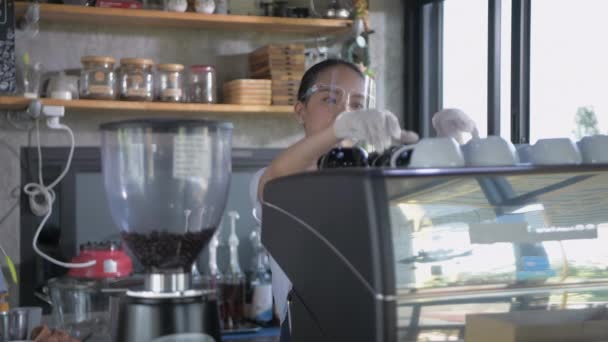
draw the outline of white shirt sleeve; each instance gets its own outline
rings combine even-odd
[[[272,283],[273,295],[280,317],[281,323],[285,320],[287,313],[287,296],[292,287],[291,282],[275,260],[273,258],[270,254],[270,266],[272,274]],[[256,220],[258,220],[258,223],[262,223],[262,228],[263,230],[262,215],[262,206],[258,197],[258,190],[260,179],[266,169],[264,168],[255,173],[252,178],[250,184],[250,195],[253,205],[253,215]]]

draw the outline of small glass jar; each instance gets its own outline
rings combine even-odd
[[[191,65],[187,89],[189,102],[200,103],[209,103],[207,104],[217,103],[217,95],[216,72],[214,66],[204,65]]]
[[[158,92],[157,99],[164,102],[184,102],[185,96],[183,74],[184,65],[179,64],[159,64],[157,67],[157,81]]]
[[[119,74],[119,90],[120,98],[124,100],[139,101],[153,101],[154,97],[154,85],[153,66],[154,62],[150,59],[138,58],[124,58],[119,61],[121,65]]]
[[[116,99],[116,76],[114,70],[115,59],[107,56],[85,56],[81,58],[82,67],[80,75],[79,96],[80,98],[89,99],[100,99],[109,100]]]

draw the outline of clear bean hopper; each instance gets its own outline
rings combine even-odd
[[[193,287],[190,272],[194,261],[216,232],[226,205],[231,173],[231,147],[232,123],[187,119],[139,119],[103,124],[101,149],[104,183],[111,214],[126,244],[144,267],[144,288],[132,288],[120,299],[113,333],[115,342],[152,341],[165,336],[194,334],[201,341],[221,341],[217,301],[214,291],[203,291]]]
[[[608,165],[539,167],[527,166],[490,168],[394,170],[390,169],[355,169],[327,170],[290,176],[270,182],[265,189],[263,215],[263,242],[294,284],[290,304],[293,341],[374,341],[381,342],[440,340],[463,340],[465,331],[465,318],[471,314],[537,310],[541,311],[580,308],[606,304],[608,297]]]

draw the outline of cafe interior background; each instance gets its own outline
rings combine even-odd
[[[225,24],[185,27],[157,22],[150,26],[123,21],[118,23],[88,22],[86,18],[67,20],[47,17],[43,7],[39,20],[24,20],[26,5],[17,1],[15,52],[18,78],[22,73],[25,54],[29,64],[40,64],[47,77],[62,71],[75,72],[81,67],[81,57],[87,55],[111,56],[118,60],[125,57],[146,57],[157,63],[202,64],[215,66],[220,103],[223,83],[249,77],[248,54],[267,44],[303,44],[309,56],[353,58],[362,63],[376,82],[376,107],[390,110],[398,116],[404,128],[419,132],[422,138],[435,135],[431,122],[432,114],[444,108],[459,108],[474,119],[482,136],[499,135],[517,144],[533,143],[542,138],[567,137],[577,140],[587,135],[608,133],[608,103],[604,81],[608,76],[608,49],[600,43],[608,26],[602,15],[608,10],[608,2],[601,0],[580,0],[575,3],[563,0],[369,0],[364,52],[370,55],[364,63],[360,55],[348,57],[343,46],[353,43],[362,32],[350,27],[326,32],[312,28],[306,33],[291,33],[276,29],[248,27],[227,28]],[[22,221],[27,202],[23,193],[22,175],[31,172],[29,162],[34,156],[23,157],[24,148],[36,147],[31,133],[32,123],[24,109],[16,109],[0,106],[0,244],[22,274],[24,249],[31,249],[31,240],[22,240],[24,226],[32,223]],[[277,152],[300,139],[303,133],[299,124],[290,113],[256,112],[208,113],[186,113],[185,116],[228,120],[234,124],[233,147]],[[92,177],[89,184],[85,175],[80,178],[80,193],[95,197],[70,208],[58,208],[60,214],[50,223],[61,226],[61,220],[71,216],[77,227],[87,226],[87,231],[100,231],[110,225],[100,178]],[[98,147],[100,143],[99,125],[104,122],[142,117],[142,112],[68,108],[62,121],[74,130],[76,147]],[[239,236],[245,245],[255,223],[245,202],[237,199],[248,196],[248,180],[253,171],[248,168],[232,187],[228,210],[238,209],[242,218],[237,227]],[[67,147],[64,133],[41,129],[40,144],[44,147]],[[230,0],[230,12],[246,14],[254,0]],[[13,284],[10,288],[10,306],[19,306],[19,287]],[[289,6],[310,7],[308,0],[289,0]],[[171,111],[154,110],[150,117],[175,116]],[[323,12],[333,2],[316,0],[318,12]],[[240,263],[247,265],[252,253],[245,247]],[[0,102],[8,96],[22,96],[23,89],[17,86],[17,93],[3,95]],[[254,6],[256,14],[263,15],[263,10]],[[11,273],[3,263],[4,275]],[[338,1],[347,7],[351,1]]]
[[[66,23],[56,20],[47,21],[41,20],[37,35],[21,30],[16,31],[16,56],[22,56],[27,51],[33,64],[39,61],[47,71],[57,71],[80,68],[80,57],[87,55],[108,55],[117,59],[132,56],[151,58],[157,63],[180,63],[186,65],[204,64],[215,65],[217,72],[217,84],[248,76],[247,54],[267,44],[279,44],[303,42],[311,46],[311,50],[324,47],[324,36],[290,34],[279,32],[245,32],[236,30],[188,28],[132,26],[127,23],[120,25],[108,24]],[[403,4],[399,1],[376,1],[370,3],[369,20],[375,32],[371,57],[376,74],[379,104],[398,112],[402,109],[402,63],[384,67],[382,56],[388,56],[397,62],[402,54]],[[3,119],[0,155],[2,168],[0,186],[2,193],[0,205],[4,210],[1,221],[0,240],[8,255],[18,264],[20,260],[20,190],[22,166],[21,147],[29,146],[27,131],[17,129]],[[233,143],[234,148],[283,148],[303,137],[301,127],[289,113],[278,114],[256,113],[214,115],[206,112],[203,117],[227,119],[235,124]],[[140,113],[105,112],[101,110],[80,113],[76,110],[67,114],[64,120],[74,131],[76,146],[99,146],[100,136],[98,129],[100,123],[122,119],[143,117]],[[40,136],[42,147],[67,146],[67,138],[61,133],[42,130]],[[153,113],[154,116],[175,115],[170,113]],[[250,229],[253,223],[249,225],[243,224],[242,230]],[[90,214],[96,214],[93,203]],[[234,6],[240,6],[239,1],[233,1]],[[105,200],[100,192],[99,199]]]

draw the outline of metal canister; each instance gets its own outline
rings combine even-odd
[[[0,342],[5,342],[11,340],[10,335],[10,322],[9,311],[10,307],[8,301],[8,297],[7,293],[0,293]],[[2,272],[0,270],[0,290],[7,290],[5,285],[3,282]]]
[[[9,316],[8,312],[4,311],[0,311],[0,342],[6,342],[10,341],[9,334]]]

